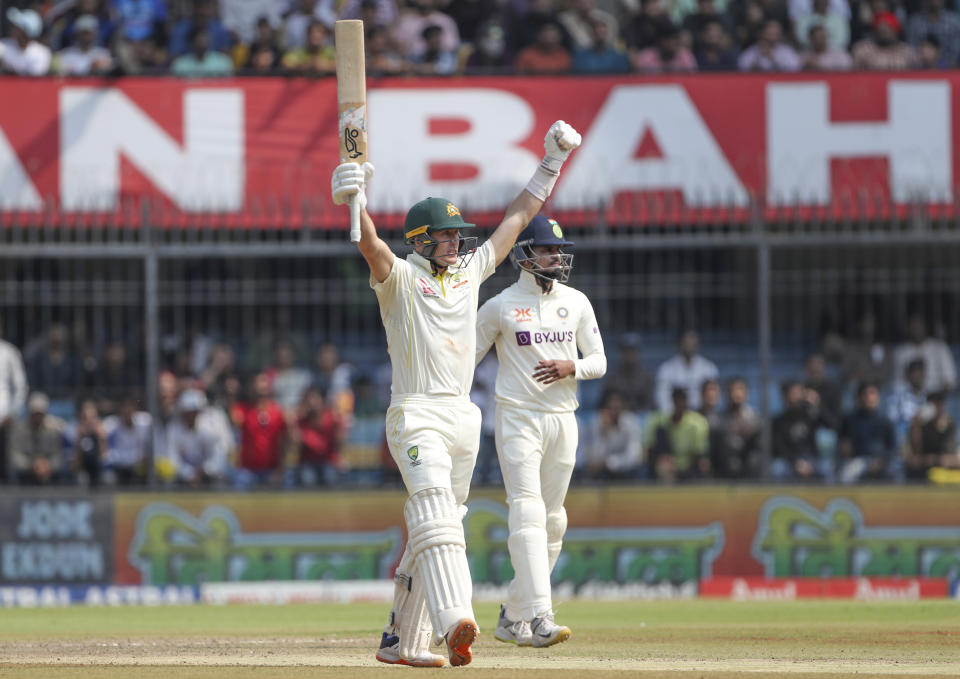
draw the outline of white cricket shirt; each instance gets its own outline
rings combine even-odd
[[[555,281],[549,293],[544,293],[531,273],[522,270],[518,281],[484,304],[478,313],[477,330],[477,362],[495,342],[500,366],[496,380],[495,397],[499,404],[546,412],[572,412],[578,407],[577,380],[601,378],[606,372],[606,358],[594,311],[586,295],[575,289]],[[574,360],[576,375],[545,385],[534,380],[532,375],[540,360]],[[578,359],[578,348],[583,357]]]
[[[383,283],[371,278],[369,283],[376,293],[386,334],[392,369],[391,402],[409,395],[468,397],[473,379],[476,348],[476,328],[479,285],[494,273],[496,264],[494,246],[487,240],[464,267],[449,267],[441,277],[433,274],[430,261],[414,252],[405,260],[395,257],[391,270]]]

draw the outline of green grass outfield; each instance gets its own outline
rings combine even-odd
[[[809,677],[960,677],[960,601],[859,603],[834,601],[756,602],[692,601],[610,602],[570,601],[558,606],[558,620],[573,628],[571,641],[549,649],[522,649],[495,641],[492,636],[497,612],[496,604],[477,604],[481,635],[472,665],[455,670],[459,676],[537,679],[598,679],[602,677],[701,677],[711,679],[772,676]],[[260,679],[312,677],[348,679],[398,672],[431,672],[381,665],[372,658],[388,606],[383,604],[303,605],[281,606],[215,606],[34,609],[0,609],[0,678],[131,677],[154,679],[253,677]]]

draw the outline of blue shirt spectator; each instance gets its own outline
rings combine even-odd
[[[133,41],[140,41],[153,35],[158,29],[158,24],[162,25],[167,20],[168,10],[165,0],[113,0],[114,12],[118,18],[119,28],[123,37]]]
[[[229,52],[233,43],[232,37],[219,18],[216,5],[210,0],[196,0],[193,6],[193,14],[178,21],[172,31],[168,51],[171,57],[175,57],[185,53],[191,49],[190,36],[193,28],[204,28],[209,36],[209,48],[216,52]]]
[[[576,73],[624,73],[630,70],[629,60],[624,52],[613,45],[609,24],[602,20],[596,19],[591,22],[590,29],[592,44],[586,48],[576,48],[573,53],[572,70]]]

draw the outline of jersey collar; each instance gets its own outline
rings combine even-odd
[[[407,258],[408,262],[425,270],[433,277],[435,277],[433,262],[414,251],[409,254]],[[451,266],[446,268],[445,277],[454,274],[462,268],[458,266]]]
[[[536,294],[549,294],[556,290],[558,283],[557,281],[553,281],[550,291],[545,293],[540,286],[535,276],[526,269],[521,269],[520,276],[518,282],[519,288],[524,291]]]

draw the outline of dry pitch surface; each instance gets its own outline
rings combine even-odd
[[[575,601],[561,604],[557,618],[574,629],[571,641],[549,649],[521,649],[494,641],[492,633],[498,607],[490,603],[476,606],[482,631],[470,667],[432,671],[457,672],[457,676],[538,679],[600,679],[610,677],[694,677],[706,679],[783,676],[793,679],[837,677],[960,677],[960,601],[906,603],[666,601],[605,603]],[[428,673],[432,670],[385,666],[374,661],[374,652],[387,605],[357,605],[217,606],[142,608],[0,609],[0,679],[122,678],[286,679],[335,677],[341,679],[409,673]]]

